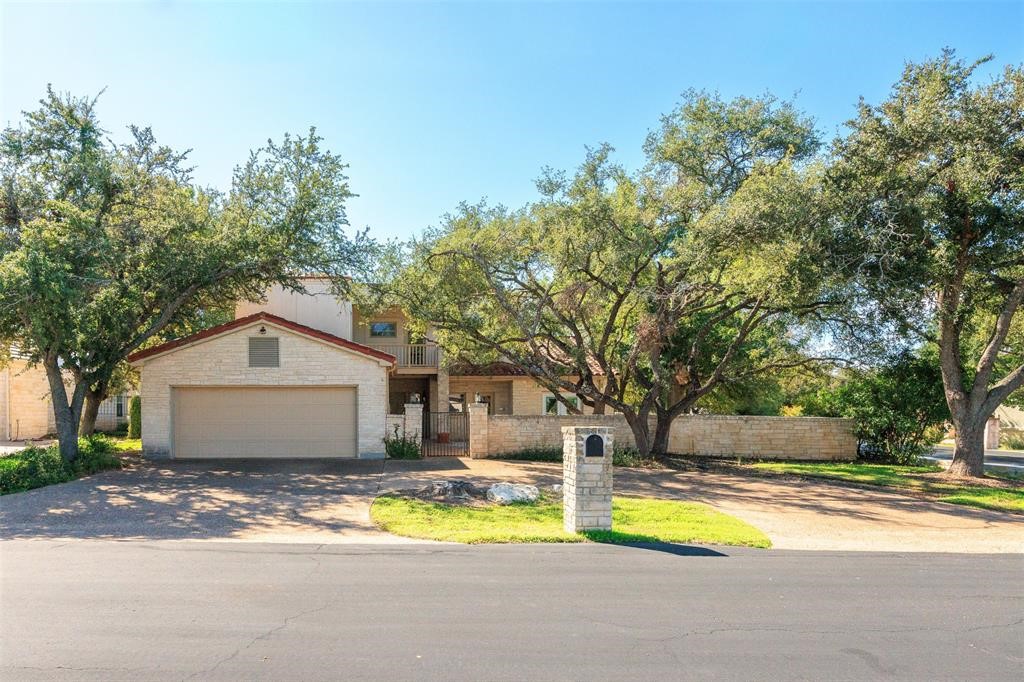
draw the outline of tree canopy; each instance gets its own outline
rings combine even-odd
[[[259,298],[271,282],[299,289],[296,275],[311,272],[332,276],[340,288],[347,286],[345,276],[359,270],[368,244],[364,234],[348,235],[344,204],[351,194],[340,157],[322,149],[316,132],[268,143],[235,171],[231,189],[226,195],[194,185],[184,154],[159,145],[149,128],[130,127],[131,141],[117,145],[100,128],[93,99],[76,98],[49,91],[38,110],[26,113],[22,126],[5,130],[2,137],[4,241],[0,261],[0,328],[5,339],[47,369],[63,456],[73,458],[83,403],[88,395],[101,400],[120,363],[170,325],[187,325],[190,317],[211,307],[231,305],[240,298]],[[70,394],[63,380],[72,379]]]
[[[556,394],[574,394],[597,412],[609,407],[625,414],[641,451],[665,451],[671,421],[718,386],[810,360],[794,351],[805,344],[799,330],[800,319],[830,304],[819,236],[821,221],[815,211],[822,173],[808,162],[819,145],[812,124],[790,104],[767,97],[726,101],[708,93],[690,92],[645,143],[649,166],[634,174],[613,163],[609,146],[593,149],[574,175],[547,171],[538,182],[539,200],[517,210],[466,203],[411,247],[410,263],[394,283],[397,296],[415,317],[432,322],[438,339],[457,358],[474,362],[502,360],[514,363]],[[657,417],[652,438],[647,419]]]
[[[887,100],[875,106],[862,101],[847,137],[836,140],[828,184],[836,207],[837,245],[832,255],[844,259],[853,279],[849,297],[861,329],[886,331],[885,343],[891,347],[932,343],[938,348],[946,399],[958,438],[952,473],[976,475],[982,474],[984,424],[996,407],[1024,384],[1024,324],[1019,313],[1024,290],[1024,69],[1009,67],[989,84],[975,84],[973,76],[981,62],[965,63],[948,50],[940,58],[908,66]]]

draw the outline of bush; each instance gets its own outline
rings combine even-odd
[[[653,463],[655,460],[653,456],[643,457],[635,447],[627,446],[623,447],[615,446],[613,453],[613,466],[624,467],[642,467]]]
[[[137,439],[141,437],[141,398],[138,396],[132,396],[129,401],[129,411],[128,438],[133,439]]]
[[[495,459],[519,461],[557,462],[563,462],[563,453],[561,448],[528,448],[523,450],[497,455]],[[620,447],[616,446],[613,452],[613,465],[624,467],[640,467],[651,461],[651,457],[644,459],[634,447]]]
[[[56,445],[44,448],[30,447],[15,454],[0,458],[0,494],[4,494],[23,491],[72,480],[87,475],[108,469],[121,468],[121,462],[115,453],[114,447],[107,438],[98,435],[79,439],[79,455],[73,463],[66,464],[60,456],[59,449]]]
[[[529,448],[518,451],[496,455],[494,459],[499,459],[519,461],[563,462],[563,453],[561,448]]]
[[[1001,446],[1013,450],[1024,450],[1024,434],[1012,434],[1008,433],[1003,435],[1000,441]]]
[[[407,437],[403,434],[399,436],[399,428],[397,425],[394,430],[394,436],[385,436],[384,441],[386,456],[393,459],[401,459],[405,460],[420,459],[422,454],[420,444],[416,439]]]
[[[892,464],[913,465],[941,436],[942,430],[935,428],[947,420],[949,416],[938,363],[926,358],[905,356],[884,367],[854,373],[843,384],[808,397],[804,404],[804,414],[850,418],[856,421],[855,434],[860,442],[860,459]]]

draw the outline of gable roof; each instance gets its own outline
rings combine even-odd
[[[133,353],[126,359],[131,363],[179,349],[199,341],[243,328],[257,322],[265,322],[308,337],[393,364],[397,361],[395,356],[362,344],[304,325],[286,319],[266,312],[257,312],[220,325],[214,326],[191,335]]]

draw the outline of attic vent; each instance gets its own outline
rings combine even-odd
[[[249,344],[249,367],[279,367],[279,339],[274,337],[269,338],[259,337],[248,338]]]

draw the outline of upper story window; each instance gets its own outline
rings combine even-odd
[[[397,322],[372,322],[369,327],[370,337],[375,338],[397,338]]]
[[[248,351],[249,367],[279,367],[279,339],[275,337],[252,337],[248,339],[249,344]]]

